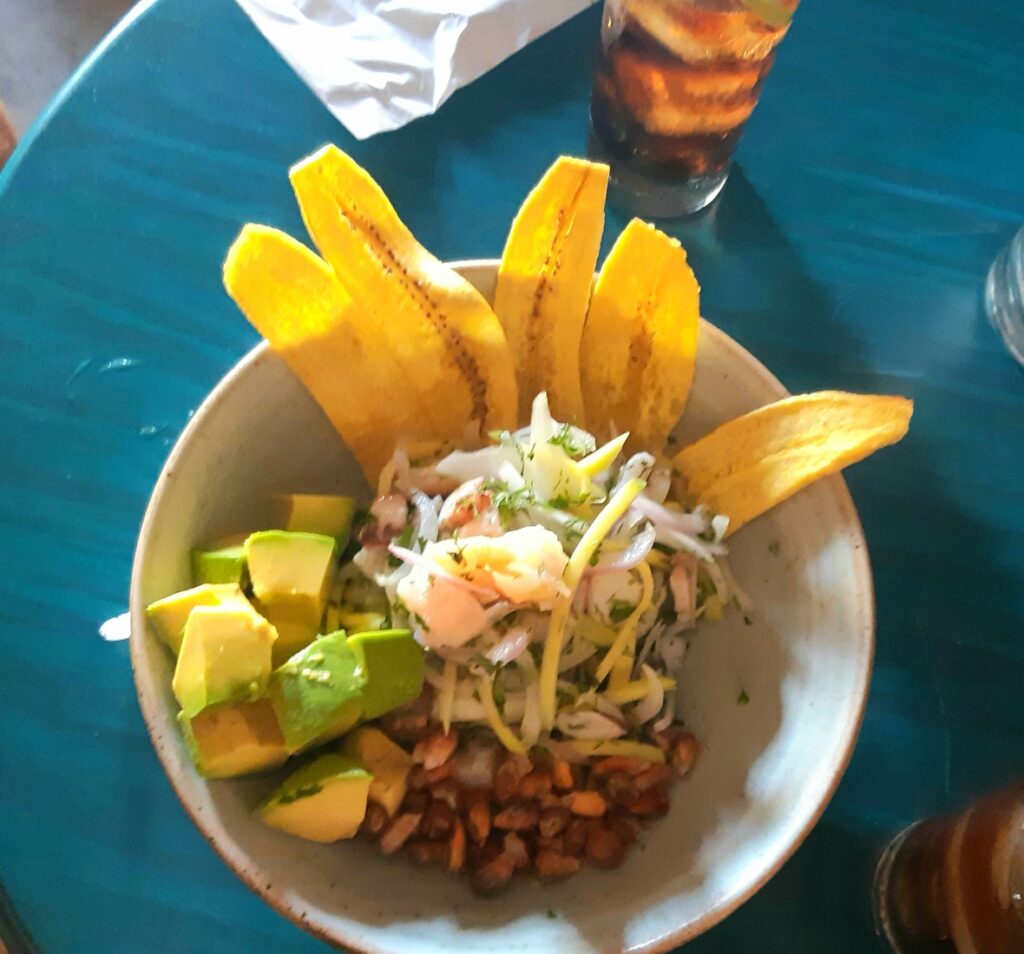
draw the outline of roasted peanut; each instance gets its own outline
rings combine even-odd
[[[496,814],[493,821],[494,827],[502,830],[513,831],[527,831],[536,827],[540,816],[539,806],[535,803],[524,802],[508,805]]]
[[[419,790],[407,792],[402,804],[402,810],[406,812],[414,812],[421,813],[425,812],[430,803],[430,797],[426,791]]]
[[[563,835],[556,835],[551,837],[538,836],[535,840],[535,846],[537,851],[550,851],[559,854],[566,854],[565,841]]]
[[[631,845],[636,839],[640,830],[640,824],[638,820],[630,816],[621,814],[617,814],[611,816],[606,819],[609,828],[617,834],[622,841],[624,845]]]
[[[699,747],[697,740],[691,733],[683,731],[674,741],[671,748],[671,762],[677,776],[683,777],[689,773],[697,758]]]
[[[605,788],[608,800],[614,804],[620,805],[630,803],[638,797],[639,791],[633,777],[624,771],[616,771],[607,775],[605,779]]]
[[[506,886],[514,871],[513,863],[505,854],[500,854],[480,865],[472,874],[470,879],[472,888],[479,894],[486,895],[494,894]]]
[[[467,832],[475,844],[483,844],[487,839],[491,831],[492,821],[487,792],[479,789],[467,789],[463,794],[463,798]]]
[[[368,802],[366,812],[359,831],[375,836],[379,835],[387,825],[388,821],[388,815],[386,810],[380,805],[374,802]]]
[[[405,847],[406,854],[416,863],[421,865],[446,863],[448,855],[448,847],[445,841],[436,841],[422,838],[410,840]]]
[[[607,806],[606,799],[597,791],[575,791],[566,796],[566,805],[573,814],[588,817],[600,817],[605,813]]]
[[[587,840],[589,825],[586,819],[577,817],[571,819],[564,833],[564,842],[566,854],[577,855],[583,852]]]
[[[457,782],[453,779],[446,779],[430,787],[431,797],[436,801],[442,802],[448,805],[448,807],[454,810],[458,808],[460,800],[460,790]]]
[[[592,771],[594,775],[600,777],[620,772],[624,772],[632,776],[639,775],[653,763],[642,759],[624,756],[610,756],[597,761],[594,765]]]
[[[518,798],[525,800],[541,799],[551,793],[552,783],[551,774],[534,770],[523,776],[519,781],[517,791]]]
[[[559,806],[545,808],[541,811],[537,826],[539,834],[543,837],[551,837],[565,830],[572,816],[567,808]]]
[[[446,839],[451,831],[456,817],[454,810],[445,803],[440,801],[434,801],[427,810],[423,817],[420,828],[425,837],[432,840]]]
[[[612,868],[620,866],[625,859],[626,848],[620,836],[608,826],[601,824],[593,824],[589,831],[585,848],[585,856],[588,861],[596,866],[606,868]]]
[[[456,872],[462,869],[465,862],[466,850],[466,835],[464,826],[460,818],[455,818],[452,831],[448,844],[448,853],[447,864],[449,871]]]
[[[568,790],[574,787],[573,773],[570,765],[566,760],[557,759],[553,761],[552,770],[552,780],[555,788],[562,790]]]
[[[667,782],[672,777],[672,769],[666,764],[652,763],[648,763],[649,767],[643,772],[635,777],[634,781],[638,792],[644,792],[654,786]]]
[[[417,829],[422,818],[421,813],[406,813],[396,816],[381,835],[380,848],[384,854],[392,854],[396,852],[404,845]]]
[[[505,834],[503,842],[504,848],[503,854],[509,857],[512,862],[515,869],[523,868],[528,866],[530,862],[530,855],[526,844],[521,837],[514,832],[509,831]]]
[[[422,764],[424,768],[428,772],[441,766],[450,759],[458,745],[459,737],[457,730],[453,729],[446,733],[438,729],[431,732],[417,742],[413,751],[413,760],[418,764]]]
[[[565,877],[578,871],[581,865],[579,859],[550,850],[538,851],[534,862],[535,870],[540,877],[549,879]]]
[[[637,799],[625,806],[631,813],[641,816],[649,816],[653,815],[660,816],[666,814],[669,808],[669,802],[667,790],[663,784],[651,788],[639,795]]]
[[[531,770],[532,764],[527,756],[513,753],[509,753],[498,768],[495,774],[493,789],[493,798],[501,804],[511,801],[516,796],[520,780]]]

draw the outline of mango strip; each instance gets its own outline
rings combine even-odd
[[[699,287],[681,244],[640,219],[633,219],[619,236],[603,266],[594,289],[582,338],[580,356],[582,386],[588,427],[597,433],[606,433],[610,426],[630,431],[630,449],[660,450],[682,413],[688,397],[695,369],[699,318]]]
[[[507,750],[519,754],[525,754],[527,748],[503,720],[493,697],[493,676],[484,676],[480,678],[479,696],[488,723],[498,739]]]
[[[533,395],[547,390],[554,415],[561,421],[583,421],[584,406],[580,383],[580,344],[600,243],[609,170],[607,166],[564,156],[556,160],[524,202],[513,223],[502,255],[493,307],[502,324],[512,352],[519,391],[518,419],[527,420]]]
[[[391,455],[397,435],[420,432],[422,418],[415,401],[395,383],[402,380],[401,368],[386,351],[369,358],[378,331],[372,317],[353,300],[328,265],[292,237],[269,227],[246,224],[229,250],[222,272],[225,288],[256,330],[265,338],[307,388],[352,451],[372,487],[378,472]]]
[[[620,739],[594,741],[588,740],[571,740],[568,744],[583,756],[605,757],[618,756],[641,759],[653,762],[662,763],[666,761],[665,753],[656,745]]]
[[[640,562],[635,569],[640,575],[642,586],[642,595],[635,608],[623,622],[617,637],[598,667],[595,676],[599,684],[607,677],[618,660],[624,656],[632,656],[635,643],[636,629],[640,618],[650,607],[653,594],[653,575],[647,562]]]
[[[905,398],[824,391],[784,399],[730,421],[679,452],[673,460],[681,493],[730,518],[729,535],[814,481],[838,471],[905,436],[913,410],[913,402]]]
[[[367,172],[335,146],[327,146],[293,167],[289,175],[304,221],[317,247],[351,294],[377,321],[377,336],[364,360],[373,362],[390,353],[404,370],[394,387],[415,392],[423,416],[431,422],[419,437],[452,438],[462,434],[468,422],[478,422],[484,431],[516,426],[517,394],[513,363],[502,326],[486,301],[473,286],[421,246],[396,213],[383,191]]]
[[[596,549],[644,488],[644,481],[633,478],[619,488],[589,526],[572,553],[562,577],[568,592],[557,598],[550,616],[547,635],[543,651],[539,680],[541,723],[548,731],[553,727],[557,710],[557,688],[558,664],[564,644],[566,626],[575,591]]]

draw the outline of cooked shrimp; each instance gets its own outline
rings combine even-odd
[[[480,633],[488,624],[488,614],[475,596],[443,578],[436,578],[418,566],[400,581],[397,588],[398,596],[413,615],[418,618],[422,641],[431,648],[458,647]]]
[[[440,512],[441,530],[449,532],[458,531],[460,535],[494,537],[501,535],[503,530],[498,509],[494,507],[492,494],[488,490],[482,489],[484,480],[481,476],[463,484],[454,490],[444,503]]]

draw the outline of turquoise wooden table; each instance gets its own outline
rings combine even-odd
[[[101,640],[98,625],[126,609],[130,558],[147,495],[170,445],[206,392],[255,339],[220,287],[220,261],[241,223],[251,219],[300,233],[285,167],[326,140],[335,140],[375,173],[415,232],[442,258],[497,256],[517,203],[556,154],[584,150],[590,61],[597,31],[596,9],[573,20],[453,98],[436,116],[362,144],[350,139],[229,0],[156,0],[123,25],[59,96],[0,177],[0,870],[13,909],[44,952],[263,952],[324,950],[248,893],[190,825],[157,764],[137,708],[125,643]],[[668,226],[686,244],[702,282],[704,313],[764,360],[792,391],[829,387],[908,394],[918,403],[909,439],[848,474],[871,548],[878,598],[878,655],[869,709],[853,762],[822,822],[778,876],[740,911],[691,946],[692,952],[856,952],[874,949],[868,902],[872,861],[887,835],[1024,771],[1024,378],[984,319],[979,298],[987,265],[1024,218],[1024,112],[1020,89],[1024,13],[1017,0],[805,0],[739,150],[737,166],[718,204],[696,221]]]

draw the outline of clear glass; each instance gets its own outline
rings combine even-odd
[[[592,93],[590,155],[610,163],[612,199],[647,218],[693,214],[711,203],[726,183],[731,158],[744,125],[756,106],[762,85],[772,65],[776,48],[787,32],[799,0],[606,0],[602,24],[601,51]]]
[[[995,260],[988,274],[985,287],[985,304],[990,321],[1000,333],[1006,345],[1018,362],[1024,365],[1024,228],[1022,228]]]
[[[1024,780],[979,800],[962,812],[939,816],[914,824],[893,839],[883,851],[876,869],[873,896],[876,931],[896,954],[1020,954],[1024,948]]]

